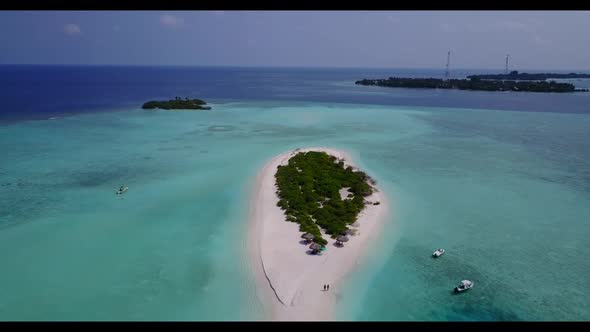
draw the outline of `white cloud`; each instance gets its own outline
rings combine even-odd
[[[399,23],[400,21],[400,19],[396,17],[389,15],[385,18],[388,18],[386,19],[392,23]]]
[[[440,25],[440,29],[444,32],[452,32],[454,30],[452,25],[448,23],[443,23]]]
[[[549,45],[552,43],[542,36],[538,31],[538,21],[534,20],[527,20],[527,22],[503,21],[499,22],[499,27],[504,30],[509,30],[515,33],[520,33],[528,39],[533,41],[536,45],[545,46]]]
[[[184,19],[173,15],[167,14],[165,14],[160,17],[160,23],[165,26],[174,28],[182,26],[184,23]]]
[[[550,41],[538,35],[535,35],[534,38],[534,42],[539,45],[544,46],[550,45],[551,43]]]
[[[64,27],[64,33],[68,35],[79,35],[81,34],[81,30],[79,25],[70,23],[71,24],[66,24]]]
[[[521,31],[529,31],[533,30],[533,29],[532,25],[520,22],[510,21],[501,21],[500,23],[500,27],[506,30]]]

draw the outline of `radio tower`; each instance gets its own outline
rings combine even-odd
[[[447,80],[449,79],[450,71],[449,73],[450,59],[451,53],[452,52],[448,51],[447,61],[446,65],[445,76],[445,80]]]
[[[506,55],[505,64],[505,74],[509,74],[509,65],[508,67],[509,59],[510,55],[508,54]]]

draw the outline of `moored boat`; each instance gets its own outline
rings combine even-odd
[[[439,257],[445,253],[445,250],[441,248],[440,248],[436,250],[435,250],[432,255],[432,256],[436,258],[437,257]]]
[[[462,280],[460,284],[454,288],[455,293],[457,293],[465,291],[472,288],[474,284],[472,281],[466,280]]]

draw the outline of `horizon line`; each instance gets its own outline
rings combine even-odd
[[[236,68],[259,69],[365,69],[374,70],[385,69],[383,70],[398,69],[439,70],[444,73],[444,68],[432,67],[370,67],[348,66],[295,66],[283,65],[279,66],[241,65],[206,65],[180,64],[176,65],[168,64],[57,64],[35,63],[0,63],[0,66],[36,66],[75,67],[158,67],[181,68]],[[549,70],[566,71],[590,71],[590,69],[570,69],[572,68],[550,69],[525,68],[521,69],[512,69],[520,72],[524,70],[545,71]],[[468,67],[464,68],[457,68],[451,71],[476,70],[485,70],[504,71],[504,68],[474,67]]]

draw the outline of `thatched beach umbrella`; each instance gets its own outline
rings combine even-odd
[[[339,242],[345,242],[349,241],[349,238],[345,236],[340,236],[335,239]]]
[[[310,233],[304,233],[301,237],[309,241],[310,241],[314,239],[314,235]]]
[[[307,243],[311,242],[315,237],[313,234],[309,233],[304,233],[302,236],[302,238],[306,240]]]
[[[313,254],[318,254],[322,248],[322,246],[320,244],[316,243],[312,243],[309,248],[311,249]]]
[[[309,248],[315,251],[317,251],[321,250],[322,246],[320,244],[316,243],[312,243]]]
[[[355,233],[357,231],[353,229],[347,229],[344,233],[343,235],[351,235]]]

